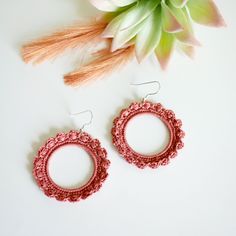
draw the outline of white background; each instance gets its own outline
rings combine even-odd
[[[98,12],[83,0],[20,0],[0,0],[0,122],[1,126],[0,137],[0,236],[76,235],[97,236],[143,235],[180,236],[219,236],[223,235],[232,236],[236,235],[236,170],[236,149],[235,145],[236,121],[236,18],[235,14],[236,4],[234,0],[225,1],[221,0],[216,1],[229,27],[218,29],[196,26],[196,33],[203,46],[198,48],[194,62],[176,52],[166,72],[162,72],[155,60],[148,60],[140,65],[133,62],[119,72],[90,84],[76,89],[67,87],[63,84],[62,75],[74,69],[80,56],[72,53],[53,62],[48,62],[38,66],[27,65],[22,62],[19,51],[24,42],[49,33],[70,24],[79,19],[90,19]],[[45,196],[39,189],[31,175],[33,158],[37,150],[44,141],[58,132],[80,127],[83,116],[71,118],[68,112],[76,112],[91,108],[94,114],[94,122],[85,130],[95,137],[100,139],[107,151],[112,164],[109,170],[110,174],[101,191],[86,200],[75,204],[58,202]],[[121,108],[125,107],[132,101],[142,96],[152,88],[136,88],[129,86],[129,82],[146,81],[157,79],[163,84],[160,93],[152,99],[175,111],[176,115],[183,121],[186,134],[185,147],[170,165],[156,170],[147,169],[140,170],[125,162],[117,153],[111,143],[110,131],[113,119]],[[138,138],[139,132],[132,136]]]

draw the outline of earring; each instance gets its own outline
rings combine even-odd
[[[127,108],[122,110],[117,118],[115,118],[113,122],[112,133],[112,141],[114,145],[118,151],[124,158],[127,162],[133,164],[142,169],[146,167],[156,168],[162,165],[167,165],[172,157],[173,159],[177,154],[178,150],[184,147],[182,139],[185,135],[184,131],[181,128],[182,124],[181,120],[175,117],[175,113],[171,110],[166,109],[159,103],[154,103],[150,101],[147,101],[147,98],[158,93],[160,89],[160,84],[157,80],[139,84],[131,84],[134,85],[141,85],[155,83],[159,86],[156,92],[147,94],[141,102],[134,102]],[[168,129],[170,137],[169,142],[165,149],[159,153],[152,155],[143,155],[133,150],[129,145],[126,139],[125,133],[128,122],[134,117],[144,113],[152,114],[158,118],[165,124]]]
[[[49,197],[55,198],[60,201],[64,201],[75,202],[86,198],[99,190],[104,182],[108,175],[107,170],[111,162],[107,158],[107,153],[105,149],[101,147],[99,140],[93,138],[87,133],[83,131],[85,126],[91,124],[93,117],[93,113],[89,110],[74,114],[75,115],[87,112],[91,113],[91,118],[90,122],[86,123],[82,126],[80,130],[73,130],[67,133],[58,133],[54,138],[49,138],[46,142],[38,151],[38,153],[34,160],[33,167],[33,175],[37,183],[42,191]],[[93,159],[94,167],[93,175],[86,184],[78,188],[73,189],[69,189],[63,188],[57,185],[51,178],[49,174],[49,170],[48,166],[49,160],[52,155],[52,153],[61,147],[68,145],[69,144],[76,144],[87,152],[91,157]]]

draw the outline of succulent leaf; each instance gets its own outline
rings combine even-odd
[[[174,15],[171,9],[166,4],[163,0],[161,3],[162,11],[162,19],[163,29],[165,32],[174,33],[179,32],[183,30],[183,28],[177,19]]]
[[[117,10],[117,6],[110,0],[89,0],[92,5],[93,5],[99,10],[107,12],[112,12]]]
[[[180,50],[187,56],[192,59],[194,56],[195,48],[193,46],[184,44],[182,43],[178,43],[178,45],[177,45]]]
[[[141,61],[154,51],[160,63],[162,68],[166,67],[175,45],[189,57],[193,57],[194,47],[201,45],[195,37],[192,25],[193,21],[197,23],[216,27],[224,25],[224,21],[218,9],[212,0],[89,0],[93,5],[99,9],[107,12],[111,11],[111,13],[106,13],[105,18],[108,24],[102,35],[103,37],[112,39],[112,43],[111,50],[113,51],[128,45],[134,45],[138,61]]]
[[[183,31],[179,32],[176,33],[175,36],[177,39],[184,43],[195,46],[199,46],[200,44],[196,38],[195,38],[190,19],[188,14],[186,8],[175,8],[174,6],[170,6],[170,8],[172,11],[174,15],[178,20],[182,26],[183,27]]]
[[[225,26],[225,23],[217,7],[212,0],[189,0],[188,4],[187,5],[189,9],[189,11],[193,20],[197,23],[209,26],[212,26],[216,27]]]
[[[156,8],[160,1],[161,0],[154,0],[148,1],[144,0],[140,0],[137,5],[134,6],[128,13],[123,20],[122,24],[119,30],[125,30],[129,28],[130,27],[134,27],[140,23],[150,15]]]
[[[135,0],[111,0],[113,4],[117,6],[117,7],[121,7],[129,5],[137,1]]]
[[[177,8],[181,8],[186,4],[188,0],[170,0],[171,3]]]
[[[149,54],[153,52],[158,45],[160,41],[162,29],[161,20],[161,8],[159,7],[146,19],[140,32],[137,34],[136,41],[135,46],[136,44],[136,55],[139,62],[149,55]]]
[[[125,17],[128,13],[130,11],[126,11],[121,13],[113,19],[107,26],[102,35],[105,38],[111,38],[115,37],[116,34],[119,29],[121,24],[123,21]]]
[[[173,49],[174,49],[174,45],[175,39],[173,34],[170,34],[163,31],[162,34],[160,42],[155,51],[156,56],[163,70],[164,69],[166,68],[172,53]]]
[[[117,33],[116,34],[114,38],[113,38],[111,50],[112,52],[120,48],[124,47],[124,45],[137,35],[137,34],[142,28],[144,22],[141,22],[141,23],[135,26],[136,27],[129,28],[125,30],[120,31]]]

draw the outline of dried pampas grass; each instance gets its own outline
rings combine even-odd
[[[128,46],[128,47],[116,50],[117,51],[111,52],[110,49],[105,49],[98,52],[98,58],[93,61],[87,65],[83,66],[78,70],[68,74],[64,76],[64,80],[65,84],[72,86],[76,86],[80,84],[88,81],[92,79],[99,78],[104,75],[110,73],[114,70],[125,64],[133,58],[135,54],[135,51],[134,46]]]
[[[93,79],[98,78],[112,72],[114,70],[125,64],[135,56],[135,52],[134,45],[126,45],[126,47],[117,50],[111,53],[111,40],[104,38],[102,38],[102,34],[108,24],[103,21],[99,21],[85,25],[75,25],[71,27],[61,31],[55,33],[51,35],[24,45],[22,49],[22,55],[23,59],[26,63],[31,62],[37,64],[49,59],[53,59],[65,51],[66,49],[87,46],[94,47],[98,45],[103,41],[107,43],[105,48],[93,54],[93,50],[90,50],[95,58],[93,61],[85,65],[82,65],[79,69],[64,76],[64,80],[65,84],[72,86],[76,86]]]
[[[53,59],[63,52],[69,48],[74,48],[85,45],[90,43],[94,43],[99,40],[102,33],[106,27],[107,23],[100,21],[84,25],[75,25],[64,30],[55,33],[51,35],[38,40],[36,40],[23,46],[22,50],[22,54],[23,60],[27,63],[32,62],[36,63],[40,63],[48,59]]]

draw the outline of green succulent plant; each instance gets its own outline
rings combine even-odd
[[[103,34],[103,38],[111,38],[112,40],[111,50],[114,51],[132,44],[135,45],[135,50],[138,61],[141,61],[152,53],[154,53],[158,59],[162,68],[165,68],[168,62],[174,48],[177,46],[190,57],[193,53],[194,47],[200,45],[199,41],[195,37],[192,22],[194,22],[205,25],[219,27],[225,25],[224,21],[215,4],[212,0],[89,0],[98,9],[106,13],[105,15],[109,22]]]

